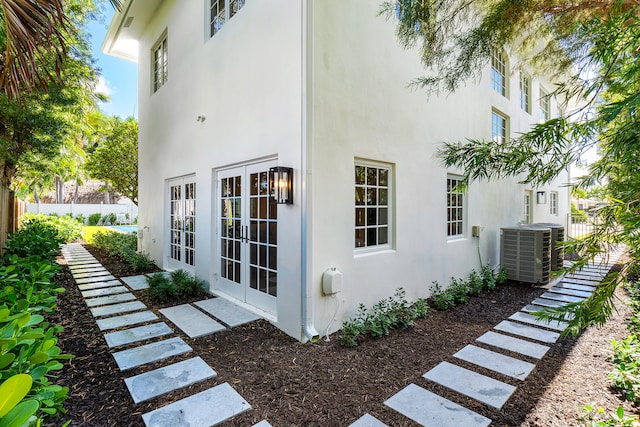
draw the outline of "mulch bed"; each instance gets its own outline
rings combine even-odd
[[[383,402],[409,384],[414,383],[494,420],[493,426],[577,426],[581,407],[589,403],[613,411],[621,402],[620,397],[608,388],[610,340],[626,337],[625,320],[630,314],[623,304],[614,319],[602,328],[591,328],[577,338],[561,338],[551,349],[525,381],[518,381],[456,360],[451,356],[467,344],[482,346],[475,339],[534,299],[542,290],[520,284],[508,284],[473,298],[466,304],[446,312],[431,310],[429,318],[419,321],[413,329],[394,332],[383,339],[366,341],[352,349],[341,347],[336,333],[313,344],[302,344],[290,338],[266,321],[258,321],[202,338],[190,339],[176,331],[193,349],[193,353],[122,373],[118,368],[68,269],[64,267],[58,277],[59,284],[67,290],[60,298],[57,311],[50,320],[65,327],[58,343],[64,352],[76,355],[59,374],[56,383],[70,387],[69,399],[65,403],[68,412],[54,426],[71,419],[73,426],[143,426],[141,414],[226,381],[251,405],[252,409],[227,421],[224,426],[249,426],[265,419],[275,426],[346,426],[368,412],[390,426],[412,426],[417,424],[384,406]],[[124,378],[191,357],[200,356],[218,373],[218,377],[137,405],[133,403],[124,383]],[[518,387],[515,393],[499,411],[422,378],[423,374],[443,360],[467,367]],[[111,273],[119,277],[137,274],[116,259],[106,257],[94,248],[87,247]],[[135,295],[151,308],[156,309],[143,290]],[[535,364],[536,360],[517,355]],[[629,404],[625,404],[627,411],[633,411]]]

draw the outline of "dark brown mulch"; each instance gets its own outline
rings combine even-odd
[[[218,378],[134,406],[124,383],[124,378],[155,368],[150,366],[120,373],[69,272],[65,267],[59,277],[59,283],[68,290],[60,299],[58,310],[51,320],[64,326],[59,343],[64,352],[77,355],[59,374],[58,384],[70,386],[70,396],[65,405],[68,410],[64,420],[70,419],[73,426],[143,426],[140,414],[226,381],[251,404],[252,409],[225,422],[229,426],[248,426],[265,419],[275,426],[346,426],[367,412],[391,426],[411,426],[416,424],[384,406],[383,402],[409,384],[415,383],[494,420],[494,426],[567,426],[580,424],[576,421],[584,404],[593,404],[613,411],[621,400],[607,388],[606,374],[612,367],[607,360],[611,339],[625,337],[624,320],[628,313],[623,307],[614,320],[603,328],[591,328],[576,339],[564,338],[556,343],[524,382],[493,373],[489,375],[519,387],[501,410],[496,410],[423,379],[422,375],[443,360],[454,362],[452,355],[467,344],[482,346],[475,339],[534,299],[542,290],[522,285],[505,285],[471,300],[466,304],[446,312],[432,310],[428,318],[420,321],[410,330],[394,332],[383,339],[366,341],[353,349],[341,348],[336,334],[315,344],[301,344],[285,335],[266,321],[259,321],[206,337],[194,339],[179,334],[194,350],[193,354],[162,362],[158,366],[197,355],[203,358],[218,374]],[[91,249],[107,269],[118,276],[135,274],[116,260],[104,258]],[[139,298],[149,303],[143,293],[138,293]],[[474,371],[489,373],[474,366]]]

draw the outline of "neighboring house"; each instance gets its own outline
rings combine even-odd
[[[566,222],[570,201],[564,178],[556,185],[535,189],[512,180],[472,184],[462,195],[456,191],[461,171],[443,169],[435,155],[441,141],[462,141],[468,138],[493,138],[497,143],[529,129],[531,125],[558,113],[555,99],[539,98],[554,87],[539,75],[518,72],[509,65],[516,60],[499,51],[478,82],[470,82],[453,95],[429,98],[424,92],[407,88],[408,83],[424,73],[417,51],[404,51],[396,41],[394,22],[378,15],[379,2],[368,0],[189,0],[129,0],[115,16],[103,46],[104,52],[139,62],[139,216],[141,249],[166,269],[185,269],[208,281],[211,291],[265,316],[286,333],[301,340],[334,331],[363,303],[368,307],[403,286],[409,299],[428,296],[432,281],[447,284],[450,277],[463,277],[482,263],[499,266],[500,228],[523,222]],[[293,204],[270,204],[268,173],[273,166],[293,168]],[[342,274],[341,292],[331,297],[323,292],[323,274],[334,267]],[[474,224],[483,227],[480,238],[471,237]]]

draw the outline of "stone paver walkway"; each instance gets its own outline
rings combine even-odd
[[[485,370],[481,373],[444,361],[425,373],[423,378],[440,384],[460,394],[468,396],[482,404],[500,409],[518,387],[499,378],[511,377],[514,384],[525,379],[537,366],[527,360],[542,360],[549,349],[568,325],[564,322],[542,322],[530,314],[548,307],[556,307],[583,300],[592,293],[612,265],[596,263],[564,277],[539,297],[475,340],[488,348],[468,345],[453,355],[453,360],[464,361]],[[134,276],[118,280],[102,267],[81,245],[69,244],[62,249],[79,288],[108,344],[115,349],[112,354],[121,371],[160,360],[169,360],[174,355],[193,351],[180,337],[173,336],[173,330],[129,291],[147,288],[145,276]],[[146,426],[213,426],[249,409],[250,405],[227,383],[223,383],[142,415]],[[484,427],[490,425],[491,420],[415,384],[410,384],[384,402],[386,406],[398,412],[422,426],[455,427],[461,426]],[[190,337],[200,336],[255,320],[255,315],[218,297],[194,303],[160,310],[161,314]],[[172,391],[216,376],[216,372],[200,358],[195,357],[124,379],[135,403],[142,402]],[[381,427],[386,425],[369,414],[351,423],[352,427]],[[145,345],[136,345],[140,340],[158,339]],[[270,427],[264,419],[253,427]],[[526,360],[517,359],[513,354],[531,358]],[[617,254],[611,254],[610,259],[617,260]],[[201,323],[208,326],[194,330]],[[485,372],[495,372],[497,379]]]
[[[578,272],[567,275],[540,297],[535,299],[520,311],[512,315],[481,336],[476,341],[492,349],[468,345],[453,355],[455,359],[467,362],[502,376],[512,377],[517,381],[523,381],[535,368],[535,364],[510,356],[517,353],[541,361],[551,345],[559,339],[560,333],[568,327],[568,323],[555,321],[547,323],[539,320],[530,313],[542,310],[546,307],[556,307],[583,300],[591,294],[620,254],[610,254],[610,264],[594,264]],[[489,426],[491,420],[415,384],[411,384],[383,403],[389,407],[423,426],[453,427],[464,426]],[[501,380],[464,368],[455,364],[444,361],[425,373],[423,377],[446,387],[459,394],[468,396],[481,403],[494,408],[501,408],[518,387]],[[386,425],[368,413],[350,425],[357,427],[378,427]],[[510,355],[499,353],[506,350]]]
[[[124,371],[159,361],[167,361],[165,366],[125,379],[125,383],[136,404],[217,376],[214,370],[198,356],[176,363],[171,362],[171,357],[192,352],[192,348],[183,340],[174,334],[174,330],[155,313],[151,311],[130,292],[148,287],[145,276],[134,276],[118,280],[105,269],[88,251],[78,244],[68,244],[63,247],[62,251],[84,299],[101,331],[105,331],[104,337],[120,370]],[[142,415],[143,420],[147,426],[177,427],[196,426],[214,426],[240,413],[250,409],[250,405],[227,383],[223,383]],[[208,312],[230,320],[226,325],[230,326],[258,319],[255,315],[248,316],[246,310],[239,308],[234,313],[233,304],[213,303],[217,298],[198,302],[204,310],[188,304],[158,311],[192,338],[227,329],[225,325],[218,323]],[[270,423],[263,421],[258,426],[268,427]]]

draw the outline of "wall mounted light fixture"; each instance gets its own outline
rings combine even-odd
[[[546,204],[546,192],[544,191],[538,191],[536,195],[537,197],[537,204]]]
[[[288,167],[283,167],[280,166],[276,167],[270,168],[269,173],[269,193],[271,197],[271,202],[279,204],[293,204],[293,190],[292,186],[293,180],[293,169]]]

